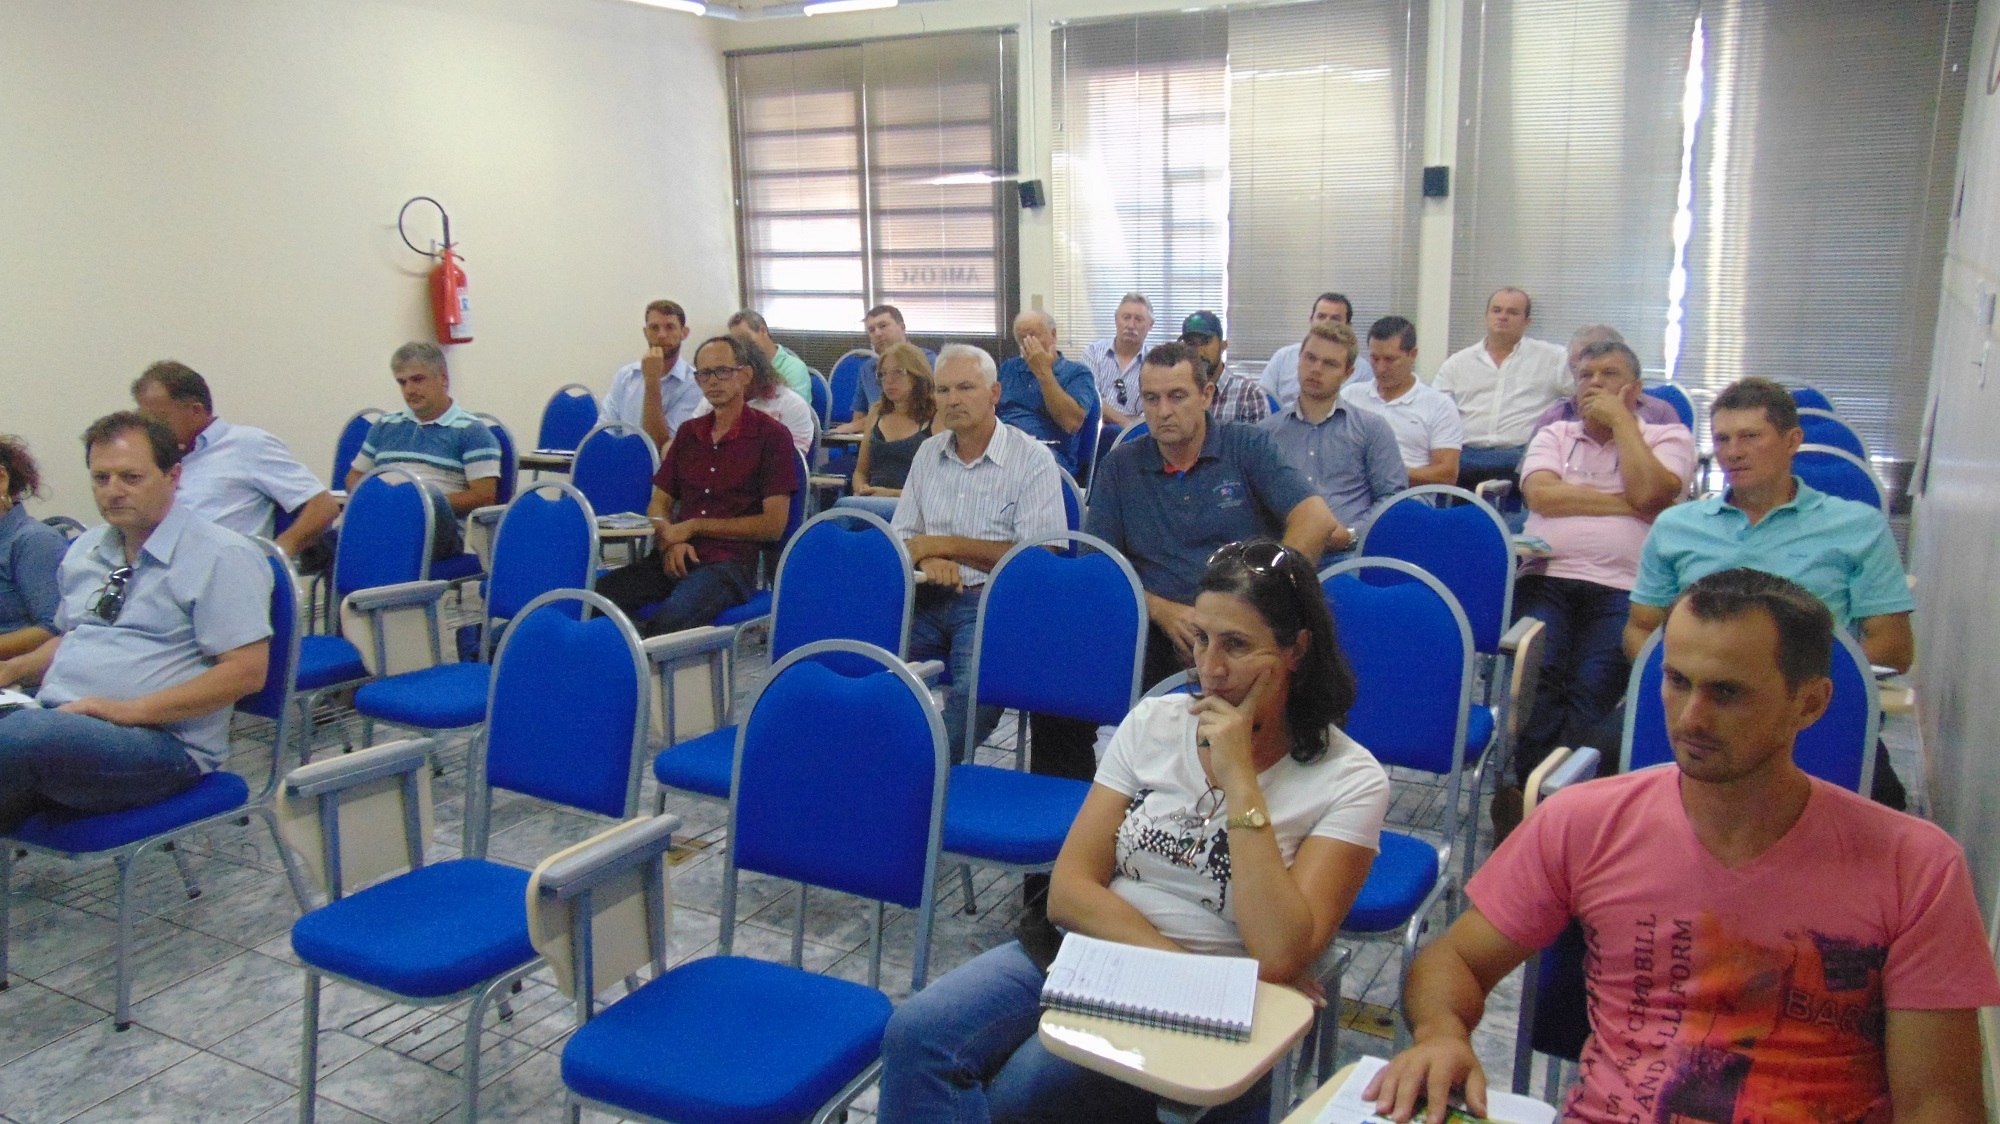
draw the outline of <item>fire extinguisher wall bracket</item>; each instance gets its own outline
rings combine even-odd
[[[398,216],[398,233],[411,250],[434,260],[435,264],[429,274],[429,288],[436,338],[440,344],[470,343],[473,338],[470,326],[468,280],[450,233],[449,215],[438,201],[428,196],[418,196],[406,201]],[[404,219],[409,208],[419,202],[426,202],[437,208],[442,220],[443,242],[432,251],[419,250],[410,240],[404,228]]]

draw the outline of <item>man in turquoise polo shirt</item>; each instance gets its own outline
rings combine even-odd
[[[1906,671],[1915,656],[1910,617],[1914,604],[1885,515],[1869,505],[1820,494],[1791,473],[1791,458],[1803,442],[1796,404],[1782,385],[1751,377],[1724,389],[1711,408],[1714,451],[1729,486],[1724,493],[1667,509],[1657,517],[1644,545],[1623,639],[1627,658],[1634,658],[1650,633],[1663,623],[1675,596],[1698,579],[1726,569],[1746,567],[1777,574],[1805,587],[1827,605],[1839,626],[1854,631],[1863,651],[1872,663]],[[1878,760],[1876,798],[1895,807],[1902,807],[1902,787],[1885,761]]]
[[[407,470],[433,488],[433,560],[453,557],[464,549],[459,519],[477,508],[496,503],[501,465],[499,445],[488,427],[453,401],[443,353],[435,344],[419,341],[402,345],[391,358],[391,370],[407,408],[379,417],[368,434],[344,485],[351,492],[372,468],[391,464]]]

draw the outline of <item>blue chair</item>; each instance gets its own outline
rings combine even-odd
[[[1384,829],[1380,852],[1340,931],[1351,936],[1400,936],[1404,977],[1435,906],[1452,892],[1451,853],[1461,833],[1460,794],[1465,762],[1480,749],[1467,735],[1473,713],[1474,652],[1471,626],[1455,598],[1440,580],[1407,561],[1357,557],[1329,567],[1320,574],[1341,647],[1357,679],[1357,698],[1343,729],[1386,766],[1435,777],[1444,789],[1438,845],[1413,834]],[[1398,1050],[1407,1044],[1407,1030],[1398,1026]]]
[[[536,884],[537,907],[557,916],[541,926],[552,959],[570,949],[588,948],[558,980],[576,998],[581,1025],[563,1048],[561,1067],[573,1122],[586,1105],[622,1116],[696,1124],[711,1122],[833,1120],[875,1080],[892,1001],[879,989],[885,903],[916,911],[911,991],[926,983],[948,756],[942,723],[926,688],[887,650],[832,640],[799,648],[780,661],[751,703],[735,747],[718,953],[663,971],[636,991],[595,1013],[593,998],[604,981],[666,962],[664,911],[626,906],[621,928],[636,940],[614,941],[596,927],[618,895],[593,892],[602,871],[638,870],[647,887],[657,885],[655,858],[667,843],[663,829],[632,826],[607,839],[605,862],[544,869]],[[855,895],[874,902],[869,982],[863,985],[800,968],[807,887]],[[794,881],[800,888],[790,966],[735,955],[737,884],[744,871]],[[868,731],[830,751],[824,730]],[[860,676],[846,676],[826,661],[859,661]]]
[[[876,356],[869,348],[857,348],[842,355],[833,365],[829,378],[829,418],[832,424],[837,425],[853,420],[852,402],[862,368]]]
[[[792,652],[821,641],[844,640],[865,643],[901,656],[907,649],[915,590],[914,569],[904,544],[881,519],[865,511],[842,509],[815,516],[788,544],[780,561],[773,596],[771,659],[780,660]],[[658,693],[664,704],[665,745],[652,764],[663,808],[668,788],[714,799],[727,799],[738,728],[727,715],[735,632],[724,625],[648,639],[645,646],[658,676]],[[698,660],[708,663],[709,710],[720,722],[714,730],[681,742],[677,683],[681,669]],[[857,675],[860,657],[832,652],[826,656],[844,674]]]
[[[831,412],[832,405],[830,385],[823,375],[809,371],[810,404],[822,430],[833,424]]]
[[[1693,402],[1685,390],[1674,383],[1659,383],[1645,385],[1642,393],[1665,402],[1672,406],[1681,423],[1692,431],[1695,427],[1696,414]]]
[[[1087,504],[1084,490],[1071,475],[1059,469],[1063,486],[1063,498],[1066,530],[1073,533],[1081,533]],[[1073,541],[1060,552],[1069,557],[1075,557],[1078,552],[1078,545]]]
[[[600,414],[599,403],[589,387],[576,383],[570,383],[558,388],[545,405],[537,434],[536,451],[572,452],[579,447],[584,437],[597,425]]]
[[[305,617],[299,583],[285,555],[270,541],[259,538],[275,581],[270,601],[271,636],[265,681],[257,692],[238,701],[237,710],[269,719],[274,725],[266,780],[254,797],[244,776],[223,768],[209,773],[185,792],[139,808],[96,815],[43,812],[31,817],[10,837],[0,838],[0,991],[7,987],[9,908],[16,847],[69,859],[110,859],[116,870],[116,993],[114,1025],[121,1032],[131,1025],[132,874],[134,861],[157,845],[173,854],[189,899],[200,894],[183,852],[174,846],[175,840],[231,820],[246,822],[252,814],[265,822],[301,909],[307,901],[302,875],[280,840],[270,801],[292,740],[300,635]]]
[[[1828,396],[1816,388],[1808,385],[1801,385],[1788,388],[1797,406],[1802,409],[1809,408],[1837,414],[1837,409]]]
[[[56,530],[62,535],[65,542],[74,542],[86,529],[83,523],[72,517],[64,515],[51,515],[43,518],[42,523]]]
[[[1836,629],[1832,674],[1834,686],[1832,701],[1825,715],[1797,736],[1793,758],[1807,774],[1862,794],[1871,792],[1881,712],[1877,687],[1868,658],[1847,632]],[[1629,678],[1620,756],[1621,773],[1674,761],[1661,694],[1663,629],[1656,629],[1639,651]]]
[[[1888,502],[1881,486],[1866,461],[1843,449],[1822,445],[1806,444],[1793,455],[1792,472],[1814,489],[1830,495],[1868,504],[1887,514]]]
[[[1840,417],[1828,411],[1802,407],[1799,411],[1799,420],[1807,444],[1826,446],[1845,451],[1865,462],[1870,459],[1864,443],[1857,432]]]
[[[1576,1065],[1589,1035],[1587,992],[1582,968],[1587,946],[1581,925],[1572,921],[1551,945],[1529,959],[1524,967],[1516,1033],[1512,1092],[1531,1096],[1533,1056],[1542,1054],[1547,1062],[1543,1098],[1553,1102],[1568,1083],[1563,1076],[1564,1067]],[[1544,796],[1596,776],[1602,760],[1598,749],[1558,747],[1537,767],[1524,786],[1524,818],[1532,814]]]
[[[1087,781],[1026,773],[1030,755],[1028,712],[1044,713],[1106,725],[1120,723],[1139,697],[1147,623],[1143,589],[1129,562],[1105,541],[1083,533],[1064,533],[1014,545],[1002,558],[987,580],[975,628],[967,714],[987,704],[1018,709],[1016,769],[974,764],[978,723],[968,720],[961,764],[953,767],[945,825],[945,851],[961,865],[967,913],[975,910],[970,864],[1023,872],[1049,870],[1090,787]],[[1044,548],[1072,543],[1086,548],[1074,558]]]
[[[337,438],[330,487],[337,489],[345,489],[348,475],[373,425],[384,414],[382,410],[370,407],[359,410],[344,423]]]
[[[493,791],[500,789],[599,816],[627,819],[636,809],[644,743],[647,691],[645,665],[636,633],[622,614],[595,593],[569,589],[542,595],[526,606],[499,644],[483,739],[475,739],[466,800],[463,858],[426,862],[430,739],[395,742],[301,768],[284,779],[288,834],[322,878],[330,901],[294,924],[291,943],[305,973],[300,1081],[301,1120],[310,1122],[315,1102],[321,981],[328,977],[411,1004],[436,1007],[469,999],[462,1064],[465,1121],[476,1121],[482,1031],[486,1007],[541,964],[530,942],[525,901],[530,872],[486,859]],[[600,614],[578,621],[578,607]]]
[[[1147,423],[1142,419],[1134,422],[1118,432],[1111,446],[1113,450],[1127,443],[1149,435],[1149,428]]]
[[[597,529],[590,503],[569,482],[538,481],[506,507],[496,539],[490,576],[485,585],[485,609],[477,662],[443,662],[439,603],[447,584],[436,580],[381,587],[349,598],[349,635],[368,638],[359,648],[374,679],[355,689],[354,707],[362,716],[428,732],[476,726],[486,714],[493,669],[490,660],[503,627],[534,599],[556,589],[590,589],[596,576]],[[414,653],[392,652],[391,645],[400,630],[393,621],[413,618],[420,622],[429,650]]]
[[[801,528],[812,513],[810,506],[810,469],[805,455],[800,453],[797,464],[799,488],[792,493],[786,526],[782,538],[765,552],[765,574],[771,571],[770,560],[780,557],[784,547]],[[773,596],[767,581],[760,579],[760,589],[743,604],[724,610],[712,623],[735,628],[739,637],[743,632],[766,623],[772,611]]]
[[[1093,473],[1100,429],[1102,424],[1101,403],[1094,397],[1087,409],[1084,421],[1077,431],[1070,437],[1067,450],[1072,463],[1076,466],[1073,476],[1078,483],[1087,487]]]
[[[517,490],[519,466],[518,450],[510,430],[497,416],[486,413],[476,413],[475,417],[488,427],[500,449],[500,472],[497,483],[495,503],[501,505],[511,502]]]
[[[1119,441],[1123,433],[1122,429],[1111,425],[1108,420],[1101,421],[1096,440],[1096,447],[1093,454],[1093,476],[1096,468]]]
[[[1424,485],[1399,492],[1370,525],[1356,549],[1359,557],[1402,559],[1434,575],[1453,594],[1471,626],[1474,645],[1484,677],[1483,705],[1474,708],[1468,728],[1467,760],[1473,771],[1472,797],[1475,808],[1486,774],[1495,770],[1482,750],[1493,747],[1492,758],[1504,763],[1511,748],[1511,736],[1533,701],[1506,690],[1518,661],[1539,664],[1539,650],[1523,654],[1523,647],[1541,634],[1535,623],[1513,621],[1513,590],[1516,566],[1512,536],[1500,513],[1471,493],[1448,485]],[[1477,831],[1468,831],[1466,854],[1469,873]],[[1454,506],[1431,507],[1433,498],[1460,501]]]
[[[569,478],[594,511],[603,514],[644,513],[649,510],[653,487],[652,481],[659,465],[659,454],[651,439],[642,431],[620,422],[610,422],[593,427],[578,445]]]

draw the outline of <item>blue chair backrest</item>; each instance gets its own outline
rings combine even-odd
[[[729,843],[733,867],[915,908],[925,906],[934,874],[948,760],[943,725],[927,690],[888,651],[855,642],[831,641],[798,649],[779,662],[751,702],[738,732],[732,789]],[[865,663],[865,674],[850,677],[827,665],[825,657],[836,651]]]
[[[1826,494],[1868,504],[1886,512],[1887,502],[1880,485],[1866,463],[1847,451],[1829,446],[1805,445],[1793,456],[1792,471],[1811,487]]]
[[[1788,388],[1797,407],[1823,410],[1830,413],[1839,413],[1829,397],[1815,387],[1802,385]]]
[[[774,591],[771,653],[774,660],[820,640],[853,640],[899,654],[906,650],[915,586],[912,563],[901,542],[880,518],[858,509],[844,508],[815,516],[790,540],[780,559]],[[843,674],[858,675],[874,669],[871,662],[850,653],[836,653],[826,656]]]
[[[373,424],[383,414],[380,409],[368,408],[357,412],[343,426],[337,439],[330,488],[345,489],[347,478]]]
[[[544,408],[537,435],[537,448],[543,450],[573,451],[600,419],[599,405],[591,389],[580,384],[572,383],[559,388],[550,398]]]
[[[835,425],[849,421],[853,419],[852,402],[861,369],[875,354],[866,348],[851,351],[842,356],[833,366],[829,379],[830,410],[829,415]]]
[[[606,816],[629,818],[636,808],[640,764],[644,761],[648,668],[637,634],[625,616],[599,595],[581,590],[558,590],[537,597],[511,622],[495,656],[484,738],[484,772],[489,785]],[[586,620],[575,619],[572,601],[582,601],[598,614]]]
[[[510,430],[497,416],[478,412],[475,417],[485,424],[495,439],[500,451],[500,473],[497,482],[495,503],[503,505],[510,503],[516,494],[519,471],[518,451]]]
[[[1065,529],[1071,533],[1082,532],[1086,501],[1083,490],[1071,476],[1057,467],[1062,477],[1062,494],[1065,518]],[[1074,541],[1061,551],[1065,556],[1074,557],[1079,551]]]
[[[829,427],[832,423],[831,412],[831,393],[830,386],[824,377],[815,372],[809,372],[810,388],[810,404],[821,428]]]
[[[1146,421],[1141,419],[1126,427],[1118,433],[1113,443],[1114,448],[1149,435],[1149,427]]]
[[[1122,430],[1104,422],[1099,427],[1094,454],[1094,461],[1101,463],[1104,458],[1118,443],[1122,435]],[[1095,468],[1095,463],[1093,467],[1093,475]]]
[[[1142,587],[1126,559],[1105,541],[1085,534],[1065,534],[1013,546],[991,573],[979,611],[972,676],[975,702],[1112,724],[1122,720],[1138,697],[1147,623]],[[1073,541],[1089,549],[1075,557],[1064,557],[1043,547]]]
[[[1869,458],[1865,445],[1855,430],[1840,418],[1827,412],[1802,407],[1799,413],[1800,424],[1807,444],[1823,445],[1843,450],[1865,461]]]
[[[1867,659],[1846,632],[1836,631],[1833,658],[1833,697],[1826,714],[1796,737],[1793,760],[1808,774],[1853,791],[1867,794],[1872,779],[1880,714],[1877,688]],[[1660,689],[1663,676],[1663,630],[1656,630],[1640,651],[1628,681],[1621,772],[1673,761]]]
[[[518,495],[503,514],[495,538],[489,577],[485,591],[487,616],[508,620],[519,614],[535,597],[556,589],[591,589],[596,573],[597,541],[594,509],[578,490],[563,481],[542,481]]]
[[[1086,486],[1092,474],[1102,418],[1100,401],[1093,398],[1083,423],[1071,438],[1068,451],[1072,462],[1076,466],[1075,479]]]
[[[1321,583],[1334,619],[1338,641],[1357,679],[1357,699],[1342,728],[1386,765],[1406,767],[1443,775],[1455,775],[1461,763],[1473,675],[1471,630],[1461,609],[1439,580],[1409,563],[1391,559],[1359,558],[1334,565],[1321,573]]]
[[[346,506],[333,569],[332,584],[336,600],[355,591],[428,578],[432,534],[431,509],[426,487],[405,470],[389,466],[374,470],[355,487]]]
[[[1398,494],[1369,527],[1357,551],[1363,557],[1401,559],[1434,574],[1459,602],[1472,629],[1475,650],[1489,655],[1498,651],[1500,639],[1510,625],[1515,567],[1511,535],[1500,515],[1470,492],[1443,484],[1410,488]],[[1451,496],[1467,501],[1451,507],[1431,507],[1432,495]]]
[[[1695,413],[1692,401],[1683,389],[1671,383],[1647,385],[1643,389],[1643,393],[1667,403],[1673,407],[1682,424],[1692,430],[1695,425]]]
[[[287,719],[298,657],[302,599],[295,574],[286,556],[267,540],[257,539],[264,551],[273,576],[273,589],[270,604],[270,623],[272,627],[265,680],[257,691],[238,700],[236,710],[270,719],[280,724],[280,738]]]
[[[614,422],[594,427],[578,447],[569,480],[589,502],[593,510],[601,514],[642,513],[647,511],[652,497],[653,477],[658,467],[658,456],[649,437],[641,431],[624,424]]]

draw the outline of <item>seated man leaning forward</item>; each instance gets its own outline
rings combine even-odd
[[[1055,458],[1047,446],[996,417],[1002,391],[993,357],[970,345],[950,345],[940,353],[935,378],[936,411],[945,431],[925,439],[913,456],[893,513],[892,527],[923,574],[909,636],[908,655],[912,660],[947,658],[954,683],[947,690],[943,721],[954,762],[963,752],[976,620],[988,574],[1014,545],[1065,531],[1061,481]],[[909,344],[893,345],[883,357],[884,374],[921,358]],[[975,723],[980,742],[1000,718],[1000,707],[982,707]],[[894,378],[884,378],[884,403],[898,390]]]
[[[226,760],[231,705],[262,685],[266,675],[272,574],[259,549],[247,538],[198,518],[175,502],[180,446],[167,426],[136,413],[120,411],[95,421],[83,436],[94,499],[107,524],[88,531],[72,544],[60,567],[56,634],[25,654],[0,663],[0,687],[39,684],[38,703],[0,716],[0,836],[8,835],[37,813],[101,814],[149,804],[183,792]]]
[[[2000,1004],[2000,990],[1961,848],[1939,828],[1808,776],[1793,760],[1794,737],[1824,713],[1832,696],[1833,617],[1817,597],[1787,579],[1738,568],[1701,578],[1673,603],[1666,625],[1662,700],[1676,764],[1586,783],[1554,797],[1502,844],[1466,887],[1471,907],[1413,963],[1403,1001],[1416,1045],[1396,1058],[1368,1092],[1392,1120],[1409,1121],[1421,1096],[1429,1122],[1442,1122],[1452,1089],[1483,1114],[1487,1082],[1468,1040],[1494,985],[1576,919],[1586,935],[1590,1033],[1563,1119],[1598,1124],[1642,1120],[1968,1122],[1984,1119],[1977,1007]]]
[[[726,609],[744,602],[754,593],[759,548],[784,536],[792,495],[802,484],[790,434],[778,420],[749,406],[747,399],[755,365],[750,346],[728,335],[705,340],[695,352],[695,374],[710,411],[689,418],[662,456],[649,509],[655,531],[655,547],[645,558],[603,576],[594,587],[635,621],[648,637],[705,625]]]
[[[1315,968],[1368,876],[1388,798],[1388,779],[1371,754],[1340,731],[1357,689],[1308,558],[1267,538],[1223,546],[1204,570],[1192,610],[1201,697],[1178,693],[1140,702],[1120,724],[1056,862],[1049,908],[1051,919],[1074,933],[1150,948],[1255,958],[1262,979],[1318,994]],[[898,1007],[885,1034],[878,1117],[886,1124],[993,1121],[1152,1121],[1158,1098],[1050,1055],[1036,1037],[1044,965],[1020,942],[1011,941],[953,970]],[[1268,1082],[1203,1117],[1204,1121],[1267,1120]]]
[[[484,423],[453,401],[443,351],[435,344],[417,340],[399,347],[391,359],[392,373],[407,407],[376,419],[349,471],[345,486],[350,493],[373,468],[391,464],[407,470],[433,489],[433,559],[451,558],[464,550],[459,519],[475,509],[496,502],[501,465],[499,444]]]

